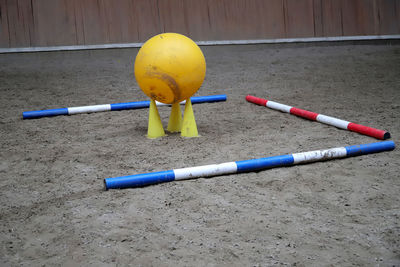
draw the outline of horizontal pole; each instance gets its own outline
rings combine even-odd
[[[295,43],[320,42],[354,41],[373,40],[381,40],[400,39],[400,34],[395,34],[393,35],[375,35],[353,36],[344,36],[322,37],[289,38],[261,39],[239,40],[220,40],[198,41],[195,42],[200,46],[217,45],[236,45],[259,44]],[[145,43],[139,42],[134,43],[121,43],[105,44],[83,45],[59,46],[30,47],[1,48],[0,49],[0,53],[14,53],[37,52],[64,51],[84,50],[103,49],[130,48],[139,48]]]
[[[122,110],[135,109],[148,108],[150,104],[150,101],[138,101],[136,102],[118,103],[87,106],[62,108],[43,110],[31,111],[27,111],[23,112],[23,119],[32,119],[44,117],[49,117],[63,115],[70,115],[84,113],[88,113],[110,111],[117,111]],[[217,102],[226,101],[227,98],[226,95],[211,95],[209,96],[203,96],[191,97],[192,104],[205,103]],[[160,106],[169,105],[160,102],[156,102],[156,106]],[[185,104],[185,101],[182,101],[181,104]]]
[[[273,101],[260,98],[253,96],[250,95],[246,96],[246,101],[256,104],[287,113],[311,120],[316,121],[342,129],[348,130],[379,139],[385,140],[390,138],[390,133],[386,131],[362,125],[350,122],[329,116],[324,115],[294,107],[278,103]]]
[[[198,178],[203,177],[209,177],[236,173],[251,172],[277,167],[281,167],[320,161],[338,158],[350,157],[393,150],[396,147],[393,141],[384,141],[376,143],[365,144],[335,148],[305,152],[286,155],[232,162],[185,168],[164,171],[109,178],[104,179],[105,190],[141,187],[159,183]]]

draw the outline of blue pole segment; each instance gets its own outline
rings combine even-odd
[[[23,112],[23,119],[32,119],[37,118],[54,116],[63,115],[68,115],[68,108],[61,108],[57,109],[42,110],[34,111],[27,111]]]
[[[150,101],[137,101],[139,102],[134,102],[120,103],[110,104],[111,108],[111,111],[122,110],[129,109],[133,109],[148,108],[150,104]],[[210,102],[208,103],[215,102],[226,101],[226,95],[213,95],[209,96],[205,96],[191,97],[191,100],[192,104]]]
[[[150,101],[139,101],[135,102],[131,102],[121,103],[110,104],[111,108],[111,111],[124,110],[129,109],[133,109],[148,108],[150,105]]]
[[[237,167],[237,173],[255,171],[275,167],[292,165],[294,163],[294,159],[292,155],[283,155],[279,156],[274,156],[266,158],[255,159],[240,161],[236,161]]]
[[[226,101],[227,98],[226,95],[222,94],[224,95],[218,95],[202,96],[192,97],[190,98],[192,103],[192,104],[201,103],[209,102],[209,103],[213,102]]]
[[[379,142],[367,144],[356,145],[350,146],[346,146],[345,148],[347,152],[347,156],[349,157],[354,156],[363,155],[367,154],[380,152],[393,150],[395,147],[395,143],[392,141],[382,141],[384,142]]]
[[[158,172],[148,173],[133,175],[119,177],[109,178],[104,179],[105,187],[106,190],[111,189],[118,189],[132,187],[140,187],[160,183],[174,181],[175,177],[173,170],[164,171]]]

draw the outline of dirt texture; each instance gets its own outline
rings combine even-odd
[[[400,43],[383,41],[377,42],[227,46],[202,47],[207,63],[207,74],[203,86],[195,95],[227,94],[227,102],[193,105],[200,137],[186,139],[175,133],[153,141],[146,138],[148,109],[144,109],[22,120],[22,111],[147,100],[134,79],[133,66],[138,49],[128,49],[8,54],[0,54],[0,222],[0,266],[257,266],[283,265],[302,266],[400,266],[400,149],[382,153],[240,174],[165,183],[142,188],[103,191],[103,178],[242,160],[375,142],[379,140],[249,103],[244,98],[248,94],[384,130],[388,130],[396,144],[400,144]],[[170,107],[160,107],[159,112],[166,128]]]

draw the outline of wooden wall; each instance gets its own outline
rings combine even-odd
[[[400,34],[400,0],[0,0],[0,48],[70,45],[78,45],[143,42],[153,35],[163,32],[176,32],[184,34],[195,40],[226,40],[313,37],[336,36]]]

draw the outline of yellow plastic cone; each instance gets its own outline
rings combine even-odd
[[[172,104],[171,112],[167,129],[170,132],[180,132],[182,127],[182,116],[180,107],[180,103],[179,102],[177,103]]]
[[[186,101],[182,126],[181,135],[181,136],[186,137],[198,137],[198,133],[197,126],[195,120],[194,114],[191,102],[189,97]]]
[[[158,111],[155,101],[151,98],[149,112],[148,128],[148,132],[147,137],[151,139],[154,139],[160,137],[165,136],[165,134],[160,117]]]

